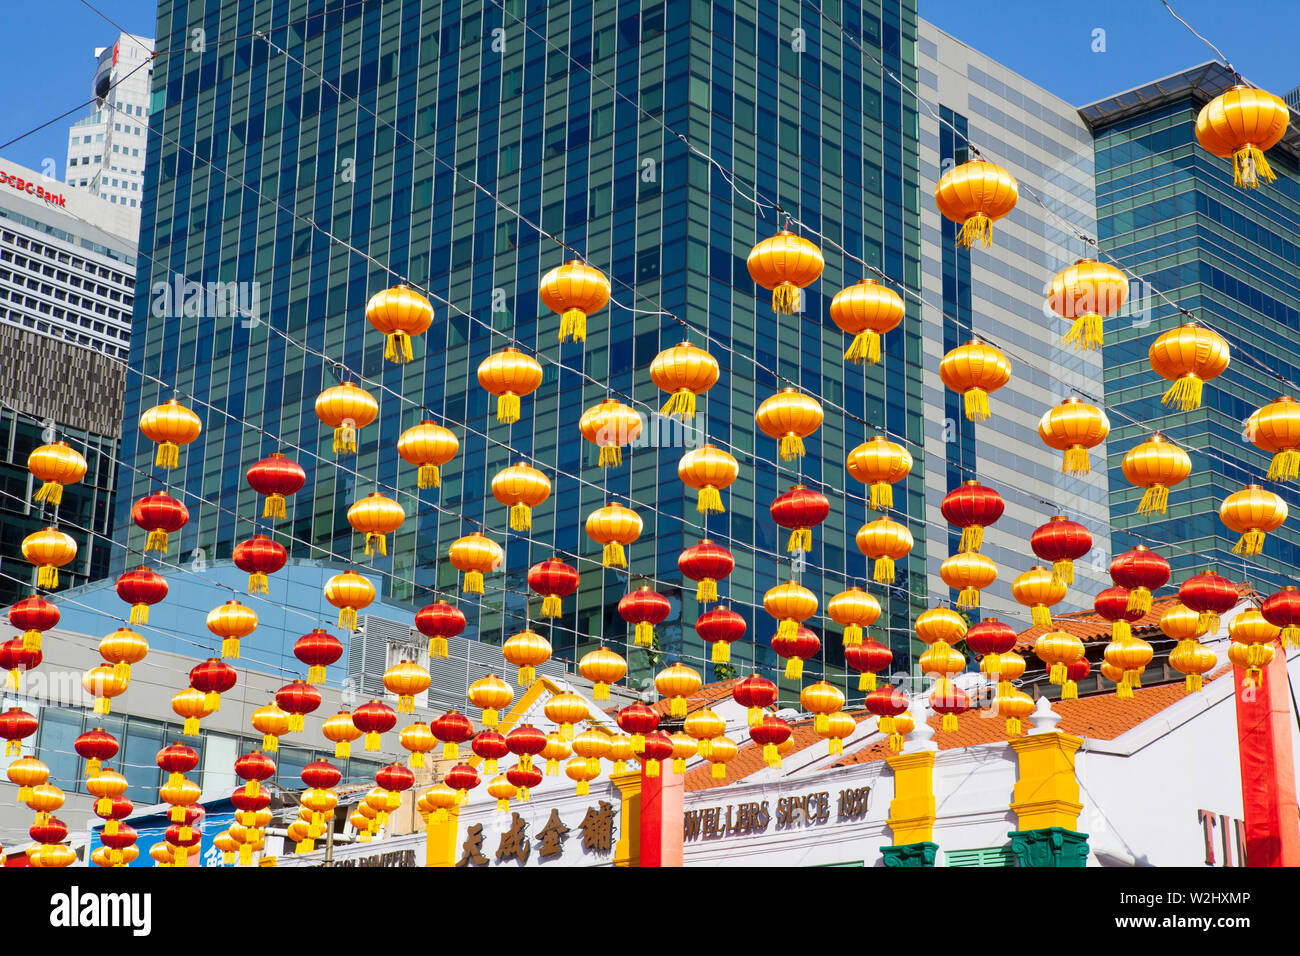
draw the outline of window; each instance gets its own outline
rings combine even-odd
[[[951,867],[1013,867],[1017,865],[1016,859],[1009,846],[961,850],[947,850],[944,855],[945,865]]]

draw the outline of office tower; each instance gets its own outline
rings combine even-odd
[[[138,221],[148,134],[154,41],[121,32],[113,45],[95,50],[96,67],[91,85],[95,101],[92,111],[69,128],[66,183],[73,192],[85,192],[134,211],[131,215]]]
[[[1059,610],[1090,608],[1094,594],[1110,584],[1106,571],[1110,556],[1104,444],[1092,451],[1093,472],[1084,476],[1061,474],[1061,453],[1044,446],[1036,428],[1043,413],[1073,394],[1102,405],[1101,352],[1076,351],[1060,342],[1069,325],[1045,307],[1051,277],[1087,252],[1070,230],[1096,234],[1091,135],[1073,107],[922,19],[918,39],[920,91],[932,108],[921,108],[921,199],[926,428],[926,517],[933,540],[927,552],[930,593],[950,595],[938,572],[944,558],[957,552],[961,529],[949,528],[939,509],[945,494],[972,478],[998,491],[1007,503],[1003,517],[987,531],[983,552],[997,563],[1000,577],[982,596],[980,614],[1017,621],[1027,612],[1011,599],[1011,581],[1038,561],[1028,546],[1032,532],[1056,514],[1064,514],[1088,528],[1094,538],[1094,552],[1076,564],[1076,580]],[[956,243],[958,226],[938,213],[933,198],[940,173],[971,158],[967,138],[991,161],[1005,166],[1019,182],[1020,196],[1014,211],[994,224],[992,246],[964,249]],[[971,328],[1004,351],[1013,363],[1010,383],[991,396],[992,419],[976,424],[964,418],[961,395],[943,388],[937,371],[947,351],[971,339]]]
[[[160,49],[182,50],[193,29],[208,28],[207,51],[172,53],[156,62],[145,194],[141,283],[183,274],[189,281],[257,284],[261,315],[155,316],[139,305],[131,365],[179,388],[206,423],[172,480],[205,499],[180,537],[183,551],[201,546],[220,559],[250,531],[255,499],[241,478],[247,464],[277,449],[295,455],[309,475],[285,525],[296,555],[362,560],[344,513],[356,498],[378,488],[398,497],[409,516],[378,565],[392,598],[425,604],[437,589],[462,603],[474,637],[497,643],[530,622],[548,632],[558,656],[573,659],[604,637],[619,645],[629,638],[615,606],[640,575],[653,575],[674,606],[658,637],[664,659],[684,654],[703,670],[692,587],[682,592],[676,556],[701,536],[703,522],[674,472],[693,430],[670,430],[606,474],[576,428],[581,411],[612,393],[647,413],[664,401],[646,373],[654,354],[687,338],[717,357],[723,377],[701,402],[700,426],[740,460],[741,476],[706,532],[736,552],[738,568],[722,585],[724,600],[744,614],[768,672],[775,622],[760,609],[763,591],[791,574],[768,504],[799,477],[752,424],[756,405],[788,381],[826,400],[826,424],[809,442],[801,476],[827,486],[832,518],[816,530],[802,580],[824,600],[868,573],[852,537],[867,516],[862,488],[845,476],[844,455],[879,426],[911,443],[922,460],[920,312],[913,306],[876,367],[845,366],[845,339],[826,317],[832,294],[869,274],[835,245],[915,287],[920,282],[915,105],[870,58],[914,84],[915,9],[912,1],[843,6],[838,19],[870,57],[809,8],[787,1],[777,13],[751,3],[555,3],[529,14],[521,2],[348,4],[323,15],[296,1],[272,14],[250,0],[223,2],[219,18],[163,0],[156,33]],[[820,238],[828,263],[799,316],[776,317],[744,267],[749,248],[785,225],[776,203]],[[528,222],[562,239],[611,276],[616,303],[592,318],[585,344],[557,343],[558,318],[538,303],[538,280],[571,254]],[[431,293],[436,319],[409,367],[383,363],[383,340],[363,318],[368,296],[402,279]],[[545,376],[513,427],[498,424],[474,375],[480,361],[513,341],[540,356]],[[377,423],[362,430],[359,454],[336,467],[328,433],[311,411],[317,393],[349,375],[364,375],[381,408]],[[448,421],[462,442],[438,489],[421,491],[393,448],[401,431],[426,417]],[[507,532],[506,511],[488,491],[493,474],[520,458],[533,459],[554,481],[550,499],[534,510],[531,536]],[[630,504],[646,522],[625,574],[603,570],[582,522],[608,498]],[[553,628],[527,614],[526,569],[554,552],[580,563],[583,587]],[[481,522],[506,550],[504,573],[489,574],[486,597],[458,596],[447,547]],[[913,521],[916,544],[885,607],[897,651],[906,654],[911,615],[924,604],[925,525]],[[139,412],[169,395],[160,385],[130,378],[126,458],[144,469],[150,450],[133,431]],[[120,498],[118,540],[133,539],[129,507],[150,485],[136,477]],[[922,516],[921,465],[896,498],[908,518]],[[815,619],[832,663],[841,659],[839,630]],[[725,177],[734,172],[741,189],[756,181],[762,206],[740,199]],[[633,653],[636,680],[653,674],[655,658]],[[739,671],[748,672],[752,652],[738,647]]]
[[[1216,63],[1207,63],[1084,107],[1079,112],[1095,137],[1098,216],[1101,244],[1173,303],[1152,295],[1150,312],[1140,321],[1118,325],[1106,345],[1106,393],[1117,410],[1109,444],[1111,509],[1116,528],[1115,549],[1131,532],[1174,543],[1163,552],[1174,567],[1174,581],[1210,566],[1267,594],[1294,581],[1300,538],[1294,519],[1268,535],[1262,556],[1247,560],[1231,552],[1239,536],[1222,525],[1217,512],[1224,498],[1251,482],[1263,482],[1271,458],[1246,441],[1244,422],[1254,410],[1293,390],[1300,377],[1300,245],[1300,178],[1297,174],[1300,134],[1293,122],[1284,139],[1267,154],[1277,181],[1249,190],[1234,187],[1230,161],[1212,156],[1196,143],[1195,120],[1202,105],[1237,82],[1232,73]],[[1185,412],[1160,404],[1167,385],[1149,366],[1148,350],[1156,336],[1184,322],[1173,302],[1228,339],[1233,353],[1229,368],[1205,387],[1201,408]],[[1171,490],[1167,514],[1137,515],[1142,489],[1130,486],[1119,470],[1123,455],[1157,429],[1191,453],[1192,475]],[[1264,483],[1283,497],[1295,515],[1300,503],[1294,484]]]

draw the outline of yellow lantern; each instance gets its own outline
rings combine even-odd
[[[526,531],[531,529],[531,510],[545,502],[551,493],[551,482],[542,472],[524,463],[520,463],[502,469],[492,478],[491,487],[493,496],[502,504],[509,508],[510,529],[516,531]]]
[[[1288,518],[1288,509],[1285,501],[1277,494],[1263,489],[1259,484],[1251,484],[1225,498],[1220,507],[1219,514],[1222,523],[1230,530],[1241,535],[1232,552],[1251,556],[1261,554],[1266,534],[1279,528]]]
[[[1137,509],[1138,514],[1157,513],[1166,514],[1169,488],[1187,478],[1191,471],[1191,459],[1186,452],[1159,433],[1154,433],[1149,440],[1136,446],[1126,454],[1121,464],[1121,469],[1126,479],[1132,484],[1146,489]]]
[[[659,671],[654,680],[656,689],[662,697],[668,698],[670,702],[670,716],[674,718],[682,718],[686,716],[688,708],[687,699],[701,688],[703,682],[698,672],[679,661]]]
[[[21,548],[24,559],[38,567],[37,586],[51,591],[58,587],[58,568],[63,567],[77,557],[77,546],[75,540],[69,535],[53,527],[48,527],[28,535],[22,541]]]
[[[401,284],[375,293],[369,300],[366,307],[366,317],[371,326],[386,336],[384,357],[387,361],[399,364],[410,363],[413,358],[411,338],[428,330],[433,320],[433,308],[429,300],[414,290]]]
[[[822,407],[817,400],[788,386],[762,402],[755,415],[756,423],[765,434],[779,441],[779,457],[786,462],[803,456],[805,452],[803,440],[815,432],[821,425],[824,417]]]
[[[1012,588],[1013,598],[1019,603],[1031,608],[1032,622],[1034,626],[1048,628],[1052,626],[1050,607],[1064,599],[1068,590],[1067,586],[1053,575],[1051,569],[1036,565],[1029,570],[1020,575],[1013,581]]]
[[[823,680],[806,686],[802,690],[800,696],[801,707],[814,715],[814,731],[820,735],[824,733],[828,726],[828,715],[842,710],[845,702],[845,696],[839,689]]]
[[[579,673],[585,678],[593,682],[593,701],[605,701],[610,699],[610,685],[619,681],[626,675],[628,667],[626,660],[619,654],[605,647],[601,647],[584,655],[579,662],[578,667]]]
[[[550,659],[552,652],[552,646],[545,638],[533,631],[526,629],[511,636],[502,646],[502,655],[507,662],[518,668],[517,683],[521,686],[530,687],[536,680],[536,668]]]
[[[1300,474],[1300,403],[1289,397],[1283,396],[1257,410],[1250,418],[1248,436],[1257,448],[1273,455],[1267,475],[1268,481],[1295,481]]]
[[[498,775],[488,782],[486,789],[489,796],[495,799],[497,812],[502,813],[509,812],[510,800],[518,795],[518,788],[508,780],[505,775]]]
[[[315,413],[322,423],[334,429],[332,448],[335,454],[348,454],[357,452],[357,432],[374,421],[378,414],[378,403],[372,395],[349,381],[323,390],[315,400]]]
[[[484,575],[497,569],[504,559],[504,553],[500,546],[480,532],[476,531],[469,535],[456,539],[449,548],[448,557],[453,566],[464,574],[462,589],[463,593],[484,594]]]
[[[1215,156],[1233,158],[1234,185],[1244,188],[1257,188],[1261,179],[1268,184],[1276,179],[1265,157],[1265,151],[1277,144],[1286,133],[1289,119],[1289,108],[1284,100],[1266,91],[1239,84],[1208,102],[1198,114],[1196,125],[1197,140],[1205,150]]]
[[[114,676],[129,682],[131,674],[131,665],[144,660],[149,650],[149,645],[143,636],[127,628],[122,627],[107,635],[101,640],[98,648],[102,658],[113,667]]]
[[[848,647],[862,644],[864,629],[877,622],[882,610],[878,601],[873,595],[855,586],[833,596],[826,604],[826,613],[836,623],[843,627],[843,646]]]
[[[965,618],[957,612],[945,607],[937,607],[926,610],[917,616],[914,627],[918,639],[929,646],[939,645],[948,646],[954,645],[964,638],[968,629]]]
[[[365,556],[376,554],[386,556],[386,535],[394,532],[400,528],[406,517],[404,509],[398,502],[378,492],[373,492],[349,506],[347,520],[354,530],[365,535]]]
[[[125,692],[129,683],[129,679],[116,673],[114,668],[106,665],[100,665],[86,671],[82,678],[82,684],[87,693],[95,697],[94,714],[101,715],[110,713],[110,700]]]
[[[124,794],[129,787],[129,783],[125,776],[112,770],[103,770],[99,774],[87,779],[85,785],[87,792],[96,798],[94,810],[98,815],[107,817],[112,809],[113,801]]]
[[[72,865],[77,859],[75,851],[65,844],[58,843],[56,844],[43,844],[32,848],[28,854],[29,865],[36,868],[62,868]]]
[[[995,582],[998,576],[997,566],[990,558],[976,551],[964,551],[953,555],[943,561],[940,568],[940,576],[947,586],[959,591],[956,607],[978,607],[980,590],[989,586]]]
[[[414,698],[427,690],[431,682],[429,672],[414,662],[403,659],[397,664],[386,669],[382,678],[384,685],[388,692],[398,696],[398,704],[396,709],[397,713],[414,713]]]
[[[533,358],[512,347],[508,347],[490,355],[478,366],[477,375],[480,386],[497,398],[497,421],[503,424],[510,424],[519,420],[521,407],[520,398],[530,394],[540,386],[543,375],[540,364]]]
[[[610,503],[592,512],[586,519],[585,530],[588,537],[603,546],[603,566],[608,567],[627,568],[625,549],[639,537],[643,529],[643,521],[636,512],[617,503]]]
[[[1008,214],[1016,205],[1018,198],[1018,183],[1005,169],[992,163],[978,159],[972,159],[950,169],[942,175],[936,187],[935,200],[940,213],[946,218],[962,226],[957,238],[958,245],[968,248],[978,240],[986,247],[992,243],[992,223]]]
[[[1214,652],[1193,639],[1181,641],[1170,654],[1169,659],[1170,666],[1185,676],[1185,693],[1192,693],[1201,691],[1203,687],[1203,675],[1213,669],[1217,662],[1217,657]]]
[[[1280,637],[1281,629],[1267,620],[1259,609],[1251,607],[1237,615],[1229,626],[1229,637],[1233,645],[1242,645],[1246,650],[1238,652],[1238,658],[1233,658],[1233,663],[1246,669],[1244,681],[1249,684],[1257,684],[1262,678],[1263,669],[1271,662],[1274,650],[1273,645]]]
[[[1122,271],[1109,264],[1085,257],[1057,273],[1049,286],[1048,305],[1057,315],[1074,322],[1061,344],[1071,344],[1075,349],[1096,350],[1103,346],[1103,319],[1119,310],[1124,304],[1128,289],[1128,278]]]
[[[720,370],[717,361],[705,351],[687,342],[664,350],[652,360],[649,371],[650,376],[655,385],[670,396],[660,412],[663,416],[679,415],[684,421],[695,418],[696,400],[717,382]]]
[[[262,744],[262,750],[273,753],[278,751],[278,738],[288,733],[290,728],[289,714],[282,710],[276,702],[272,702],[253,711],[250,720],[254,729],[263,735]]]
[[[823,730],[818,731],[818,735],[828,741],[828,753],[833,756],[843,754],[843,740],[851,735],[856,730],[857,722],[850,714],[841,711],[826,715],[826,724]]]
[[[438,742],[429,725],[421,720],[402,729],[399,733],[399,742],[403,748],[410,752],[408,764],[411,769],[422,769],[426,766],[427,760],[426,755],[436,747]]]
[[[783,230],[775,236],[761,241],[748,253],[747,266],[752,279],[759,285],[772,291],[772,308],[774,313],[787,315],[802,312],[800,290],[808,286],[820,276],[824,268],[824,260],[820,251],[813,243],[787,230]]]
[[[1271,663],[1275,655],[1274,646],[1267,644],[1251,645],[1235,642],[1229,644],[1228,657],[1231,664],[1246,671],[1243,677],[1243,686],[1255,686],[1262,678],[1263,672]]]
[[[1004,693],[1013,687],[1013,682],[1023,676],[1027,666],[1023,656],[1013,650],[999,654],[985,654],[980,662],[980,672],[988,679],[998,681],[998,694]]]
[[[607,757],[613,764],[612,774],[624,774],[627,769],[627,763],[633,759],[634,755],[630,736],[622,734],[611,734],[610,739],[610,745]]]
[[[238,658],[240,651],[240,641],[250,635],[256,628],[259,620],[255,611],[236,600],[232,599],[208,613],[206,620],[207,628],[216,636],[222,639],[221,658]]]
[[[1006,731],[1008,736],[1017,737],[1023,733],[1023,722],[1033,714],[1036,708],[1035,701],[1027,694],[1013,686],[1004,691],[1000,690],[995,700],[995,709],[998,714],[1006,718]]]
[[[440,487],[440,469],[454,458],[459,448],[458,440],[452,431],[430,420],[425,420],[407,429],[399,436],[397,447],[398,454],[408,463],[417,467],[417,488]]]
[[[1039,421],[1038,432],[1041,440],[1050,448],[1064,452],[1061,473],[1079,475],[1091,473],[1089,450],[1106,439],[1110,429],[1110,421],[1101,409],[1072,396],[1045,413]]]
[[[553,732],[548,735],[546,745],[541,754],[546,761],[545,776],[553,776],[558,775],[560,761],[568,759],[572,752],[570,744],[563,739],[559,733]]]
[[[421,800],[428,806],[432,823],[438,823],[447,818],[451,810],[458,806],[459,798],[455,790],[444,783],[438,783],[427,790]]]
[[[139,427],[145,437],[159,445],[155,460],[155,466],[166,469],[175,469],[179,463],[179,446],[193,442],[201,434],[202,424],[197,414],[182,405],[175,398],[146,410],[141,416]]]
[[[883,510],[894,506],[892,485],[908,477],[913,465],[913,458],[905,448],[880,434],[852,449],[847,459],[847,468],[851,476],[870,487],[870,509]]]
[[[60,441],[39,446],[28,455],[28,467],[35,480],[43,482],[32,500],[56,507],[61,503],[63,487],[78,483],[83,479],[87,470],[87,462],[82,455],[65,442]]]
[[[966,665],[965,657],[959,650],[944,642],[936,642],[923,653],[918,661],[922,674],[940,677],[947,677],[961,673]]]
[[[725,735],[721,735],[709,741],[709,751],[706,758],[712,765],[711,772],[711,778],[721,780],[726,779],[726,765],[738,755],[739,748],[735,741]]]
[[[941,361],[939,371],[941,380],[948,389],[963,394],[965,417],[971,421],[985,421],[991,417],[988,395],[1007,384],[1011,376],[1011,363],[1002,352],[990,345],[974,340],[950,350]]]
[[[1131,635],[1121,635],[1107,644],[1104,653],[1105,662],[1122,674],[1117,686],[1117,696],[1123,699],[1133,699],[1133,689],[1139,687],[1141,674],[1154,655],[1151,645],[1144,640]]]
[[[1085,656],[1085,647],[1077,636],[1060,630],[1048,632],[1040,636],[1035,643],[1034,650],[1039,659],[1049,666],[1049,682],[1063,687],[1062,699],[1077,699],[1077,690],[1074,681],[1068,679],[1068,667]]]
[[[678,731],[669,735],[672,745],[673,771],[678,774],[684,773],[686,761],[698,753],[698,744],[695,739],[683,731]]]
[[[1221,374],[1230,364],[1230,349],[1227,341],[1211,330],[1192,323],[1187,323],[1159,336],[1149,348],[1149,362],[1155,372],[1173,384],[1162,396],[1162,405],[1175,405],[1181,412],[1200,408],[1203,384]]]
[[[323,588],[325,598],[332,605],[340,609],[338,625],[342,630],[353,631],[357,630],[357,611],[370,605],[376,597],[375,587],[369,580],[351,569],[329,578]]]
[[[489,728],[498,726],[499,712],[510,704],[514,697],[514,692],[507,683],[495,674],[490,674],[473,682],[469,685],[467,698],[470,704],[482,710],[482,725]]]
[[[763,600],[763,606],[767,613],[779,621],[776,638],[794,638],[800,624],[816,614],[819,603],[814,593],[793,580],[789,580],[766,591]]]
[[[716,712],[708,708],[703,708],[692,713],[686,718],[683,730],[696,741],[698,755],[707,760],[711,741],[720,737],[726,732],[726,723]],[[751,725],[758,721],[750,721]]]
[[[17,787],[17,801],[26,804],[31,798],[35,787],[45,784],[50,777],[50,768],[35,757],[20,757],[11,761],[6,769],[8,781]],[[87,781],[99,775],[90,771],[88,763],[87,772]],[[13,756],[8,752],[5,756]]]
[[[198,736],[200,720],[216,712],[216,703],[209,703],[205,693],[193,687],[187,687],[174,695],[171,702],[174,712],[184,720],[182,734],[188,736]]]
[[[609,279],[602,272],[574,258],[548,271],[543,277],[539,286],[539,296],[547,307],[561,316],[558,338],[561,343],[569,340],[586,341],[586,319],[606,306],[610,298],[611,286]]]
[[[862,526],[857,533],[856,542],[860,551],[869,558],[874,559],[873,580],[879,583],[893,584],[895,580],[895,564],[910,553],[914,543],[912,534],[906,526],[888,517],[881,517]]]
[[[363,737],[363,732],[353,724],[351,712],[343,710],[338,713],[326,719],[323,723],[322,731],[325,738],[335,744],[335,757],[341,759],[350,757],[352,742]]]
[[[621,447],[635,442],[642,435],[643,425],[641,417],[634,409],[613,398],[608,398],[596,405],[585,410],[579,421],[579,429],[584,439],[600,448],[598,463],[600,468],[619,467],[622,462]]]
[[[738,476],[739,466],[735,458],[727,452],[707,443],[697,448],[686,452],[678,462],[678,478],[688,486],[698,491],[697,512],[703,514],[726,512],[719,491],[730,486]]]
[[[871,279],[865,279],[836,293],[829,308],[831,319],[844,332],[855,337],[844,355],[845,359],[856,364],[864,363],[877,364],[881,357],[881,338],[900,324],[906,314],[903,300],[894,290]]]

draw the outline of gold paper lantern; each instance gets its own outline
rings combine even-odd
[[[695,418],[697,396],[703,394],[717,382],[720,370],[717,361],[705,351],[687,342],[664,350],[652,360],[649,371],[651,379],[658,388],[671,396],[660,411],[663,416],[679,415],[684,421]]]
[[[323,390],[315,400],[315,413],[322,423],[334,429],[332,448],[335,454],[348,454],[357,452],[357,432],[372,423],[378,414],[378,403],[374,397],[351,382],[346,382]]]
[[[540,471],[523,462],[501,469],[492,479],[491,488],[493,496],[502,504],[509,508],[510,529],[516,531],[526,531],[532,529],[531,511],[545,502],[551,493],[551,481]]]
[[[783,230],[775,236],[761,241],[749,253],[747,267],[751,277],[759,285],[772,291],[772,311],[778,314],[794,314],[802,311],[800,290],[808,286],[820,276],[824,268],[824,260],[820,251],[813,243],[787,230]]]
[[[610,298],[611,286],[609,279],[599,270],[584,263],[578,259],[572,259],[548,271],[539,284],[539,295],[543,303],[552,311],[562,316],[558,336],[559,341],[586,341],[586,319],[606,306]]]
[[[870,488],[870,509],[881,510],[894,507],[892,485],[904,479],[909,475],[913,465],[913,458],[905,448],[880,434],[855,447],[849,454],[846,463],[850,475]]]
[[[1070,331],[1062,338],[1062,344],[1071,344],[1075,349],[1096,350],[1103,346],[1103,319],[1119,310],[1124,304],[1128,290],[1128,278],[1122,271],[1109,264],[1085,257],[1057,273],[1049,287],[1048,304],[1059,316],[1073,322]]]
[[[1017,603],[1030,607],[1033,626],[1048,628],[1052,626],[1050,607],[1064,599],[1068,590],[1067,586],[1053,575],[1051,569],[1036,565],[1017,577],[1012,583],[1012,594]]]
[[[603,566],[608,567],[627,568],[625,549],[639,537],[643,529],[643,521],[636,512],[617,503],[610,503],[592,512],[586,519],[585,530],[588,537],[603,546]]]
[[[855,337],[844,354],[845,359],[856,364],[864,362],[875,364],[881,360],[881,338],[900,324],[906,314],[903,300],[894,290],[871,279],[864,279],[836,293],[828,310],[832,319],[842,331]]]
[[[452,431],[430,420],[424,420],[403,432],[399,437],[397,445],[398,454],[408,463],[417,467],[417,484],[418,488],[440,487],[440,469],[454,458],[459,448],[458,440]]]
[[[181,404],[175,398],[146,410],[141,416],[139,427],[146,438],[158,444],[155,466],[166,469],[175,469],[179,463],[179,446],[193,442],[201,434],[202,424],[198,415]]]
[[[448,557],[453,566],[463,574],[462,592],[484,594],[484,575],[499,568],[504,559],[504,553],[500,546],[480,532],[476,531],[455,540],[449,548]]]
[[[1233,553],[1254,556],[1262,552],[1266,534],[1279,528],[1288,518],[1288,508],[1285,501],[1276,493],[1265,490],[1258,484],[1251,484],[1225,498],[1219,509],[1220,520],[1227,528],[1241,536],[1233,548]]]
[[[822,407],[817,400],[788,386],[762,402],[755,415],[756,424],[768,436],[778,440],[779,457],[786,462],[803,456],[805,452],[803,440],[813,434],[821,425],[824,417]]]
[[[1072,396],[1045,412],[1038,423],[1038,432],[1041,440],[1050,448],[1064,452],[1061,473],[1078,475],[1091,473],[1089,450],[1105,440],[1110,430],[1110,421],[1101,409]]]
[[[1171,442],[1159,433],[1154,433],[1150,439],[1136,446],[1127,453],[1121,463],[1123,476],[1132,484],[1146,489],[1137,509],[1138,514],[1157,513],[1166,514],[1169,489],[1186,478],[1191,472],[1191,457],[1181,448]]]
[[[79,483],[87,472],[87,462],[82,455],[65,442],[58,441],[36,447],[28,456],[28,467],[35,480],[42,483],[32,500],[56,507],[61,503],[64,486]]]
[[[974,340],[950,350],[941,360],[939,372],[943,384],[950,390],[962,393],[966,419],[973,421],[985,421],[991,417],[988,395],[1010,382],[1012,364],[1002,352],[990,345]]]
[[[375,554],[386,556],[386,535],[394,532],[400,528],[406,517],[404,509],[398,502],[378,492],[373,492],[349,506],[347,520],[354,530],[365,535],[365,556]]]
[[[1005,169],[992,163],[978,159],[972,159],[946,171],[941,177],[936,187],[935,200],[940,213],[946,218],[962,226],[957,238],[958,244],[967,248],[979,240],[986,247],[992,243],[992,223],[1008,214],[1016,205],[1018,198],[1018,186],[1016,180]]]
[[[478,367],[477,378],[480,386],[497,398],[497,421],[503,424],[510,424],[519,420],[521,408],[520,399],[536,390],[541,385],[543,374],[540,364],[533,358],[511,346],[488,356]]]
[[[969,607],[979,607],[979,591],[995,582],[998,576],[997,566],[990,558],[978,552],[966,551],[952,555],[943,561],[940,568],[940,576],[947,586],[960,592],[955,606],[960,608]]]
[[[738,476],[739,466],[735,458],[727,452],[707,442],[698,448],[686,452],[678,462],[678,476],[683,483],[697,491],[697,512],[701,514],[725,513],[720,491],[730,486]]]
[[[621,447],[636,442],[643,432],[643,423],[641,417],[634,409],[614,398],[608,398],[584,411],[579,421],[579,429],[584,439],[600,448],[598,463],[600,468],[619,467],[622,462]]]
[[[1196,124],[1196,137],[1201,146],[1214,156],[1233,158],[1234,185],[1244,188],[1257,188],[1261,180],[1271,184],[1276,178],[1265,158],[1265,152],[1279,142],[1286,133],[1289,119],[1289,108],[1284,100],[1266,91],[1238,84],[1213,99],[1200,110]]]
[[[366,317],[371,326],[386,336],[384,357],[388,361],[399,364],[410,363],[413,358],[411,337],[423,334],[431,326],[433,319],[433,309],[430,301],[418,292],[401,284],[376,293],[369,299],[366,308]]]
[[[1148,356],[1151,367],[1162,377],[1174,383],[1162,396],[1162,405],[1174,405],[1180,412],[1200,408],[1203,383],[1220,375],[1230,364],[1230,349],[1227,341],[1211,330],[1192,323],[1187,323],[1157,337],[1150,347]]]
[[[874,560],[873,580],[879,583],[894,584],[896,562],[908,555],[914,545],[913,536],[906,526],[888,517],[882,517],[861,526],[856,536],[857,546],[864,555]]]

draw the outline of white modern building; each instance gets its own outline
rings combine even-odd
[[[941,562],[955,549],[955,537],[945,543],[940,501],[963,480],[975,478],[998,491],[1006,501],[1006,513],[987,533],[983,550],[999,567],[1000,579],[983,593],[982,612],[1007,619],[1022,620],[1026,610],[1010,599],[1010,582],[1036,562],[1027,542],[1034,529],[1059,512],[1087,526],[1094,536],[1094,553],[1076,566],[1076,581],[1060,610],[1091,607],[1093,595],[1109,585],[1109,536],[1105,444],[1092,451],[1093,473],[1082,478],[1060,474],[1061,454],[1045,447],[1036,432],[1040,415],[1072,393],[1091,397],[1098,406],[1103,395],[1100,351],[1076,351],[1060,342],[1069,325],[1045,309],[1046,287],[1055,273],[1084,256],[1084,246],[1067,231],[1062,219],[1096,236],[1093,139],[1073,107],[923,20],[919,22],[917,53],[920,83],[919,134],[926,425],[927,554],[931,597],[951,594],[938,575]],[[1020,183],[1017,208],[994,225],[991,247],[958,248],[932,200],[941,172],[968,159],[967,135],[988,160],[1005,166]],[[937,372],[944,353],[971,338],[971,328],[1005,351],[1012,363],[1012,381],[990,397],[992,419],[972,424],[962,415],[960,396],[944,389]]]
[[[70,190],[84,192],[132,210],[138,228],[149,119],[149,109],[154,41],[122,32],[112,46],[95,49],[96,66],[92,87],[96,102],[93,112],[79,120],[69,130],[66,180]]]

